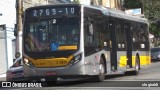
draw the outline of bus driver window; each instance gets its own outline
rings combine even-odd
[[[35,31],[39,34],[38,35],[37,37],[39,38],[39,41],[44,42],[46,42],[48,38],[48,34],[47,25],[40,25],[37,27],[37,31]]]

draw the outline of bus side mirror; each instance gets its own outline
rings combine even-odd
[[[16,59],[13,59],[13,61],[14,63]]]
[[[21,56],[20,52],[17,52],[15,55],[16,58],[19,58]]]

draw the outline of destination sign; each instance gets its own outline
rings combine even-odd
[[[30,12],[30,16],[34,17],[43,16],[49,16],[62,15],[74,15],[78,13],[78,10],[74,7],[67,7],[63,8],[46,8],[40,9],[42,8],[36,9],[32,9]]]

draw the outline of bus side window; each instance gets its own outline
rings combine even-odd
[[[88,17],[85,18],[85,24],[84,22],[85,26],[84,29],[85,27],[85,39],[90,47],[91,45],[92,47],[94,40],[94,34],[93,25],[93,21]]]
[[[93,52],[94,49],[95,51],[94,41],[93,28],[93,24],[94,23],[90,22],[89,17],[85,17],[84,20],[84,37],[85,51],[85,55],[89,55],[92,51]]]
[[[111,45],[110,46],[111,42],[109,39],[105,39],[104,43],[103,43],[105,48],[108,50],[109,50]]]

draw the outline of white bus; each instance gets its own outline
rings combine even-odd
[[[60,5],[52,5],[40,6],[28,8],[25,12],[24,18],[23,37],[23,53],[22,53],[24,64],[24,73],[25,77],[31,80],[36,80],[57,81],[57,78],[62,78],[64,79],[69,78],[88,77],[92,76],[97,81],[104,81],[105,75],[118,74],[122,74],[128,72],[132,72],[132,74],[138,74],[141,66],[150,64],[150,55],[149,36],[148,23],[146,19],[133,16],[127,15],[123,12],[106,8],[102,8],[98,7],[90,6],[75,4],[64,4]]]

